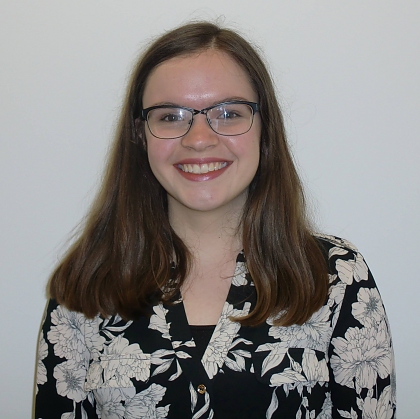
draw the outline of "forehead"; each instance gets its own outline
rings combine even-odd
[[[257,95],[253,88],[248,75],[240,65],[226,53],[210,49],[197,54],[177,57],[167,60],[155,68],[147,80],[143,97],[143,107],[147,107],[165,103],[171,103],[194,107],[205,107],[227,99],[242,99],[250,101],[257,101]]]

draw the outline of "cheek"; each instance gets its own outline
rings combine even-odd
[[[167,140],[163,140],[151,139],[146,136],[147,152],[149,163],[152,170],[156,177],[158,173],[164,171],[164,169],[170,165],[170,158],[173,153],[173,145],[171,141]]]

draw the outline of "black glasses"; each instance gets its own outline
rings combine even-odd
[[[254,114],[259,111],[259,107],[257,103],[244,101],[228,101],[200,110],[184,107],[169,105],[152,106],[141,111],[141,118],[146,121],[151,134],[156,137],[162,139],[172,139],[181,137],[187,134],[193,124],[194,116],[198,114],[204,114],[210,127],[215,133],[225,136],[235,136],[243,134],[249,131],[253,123]]]

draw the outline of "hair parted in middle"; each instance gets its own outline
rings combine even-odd
[[[150,305],[157,301],[169,301],[177,295],[191,265],[191,253],[169,224],[167,194],[153,174],[148,161],[144,121],[140,121],[143,93],[149,77],[158,65],[172,58],[196,54],[211,49],[227,54],[243,68],[258,96],[261,121],[260,160],[257,172],[250,185],[238,232],[242,238],[247,267],[253,280],[257,294],[257,304],[250,314],[238,320],[244,325],[259,325],[271,316],[278,325],[302,324],[325,303],[328,287],[328,275],[322,248],[312,234],[306,215],[304,193],[287,143],[282,116],[271,78],[263,61],[255,48],[236,32],[209,22],[192,22],[170,31],[155,40],[146,50],[137,63],[132,74],[101,188],[77,238],[53,273],[48,286],[50,296],[71,310],[79,311],[90,317],[100,314],[106,316],[117,313],[126,319],[135,319],[150,312]]]

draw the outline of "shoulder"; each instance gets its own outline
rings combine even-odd
[[[368,267],[363,257],[355,246],[350,242],[342,238],[330,235],[316,234],[315,237],[324,251],[327,262],[331,286],[336,285],[340,283],[344,285],[351,285],[355,282],[358,283],[362,282],[364,283],[369,282],[371,286],[375,286]]]
[[[336,236],[323,234],[319,233],[314,234],[315,239],[319,242],[324,249],[328,251],[334,248],[338,248],[355,253],[359,253],[357,247],[353,244],[345,239]]]

